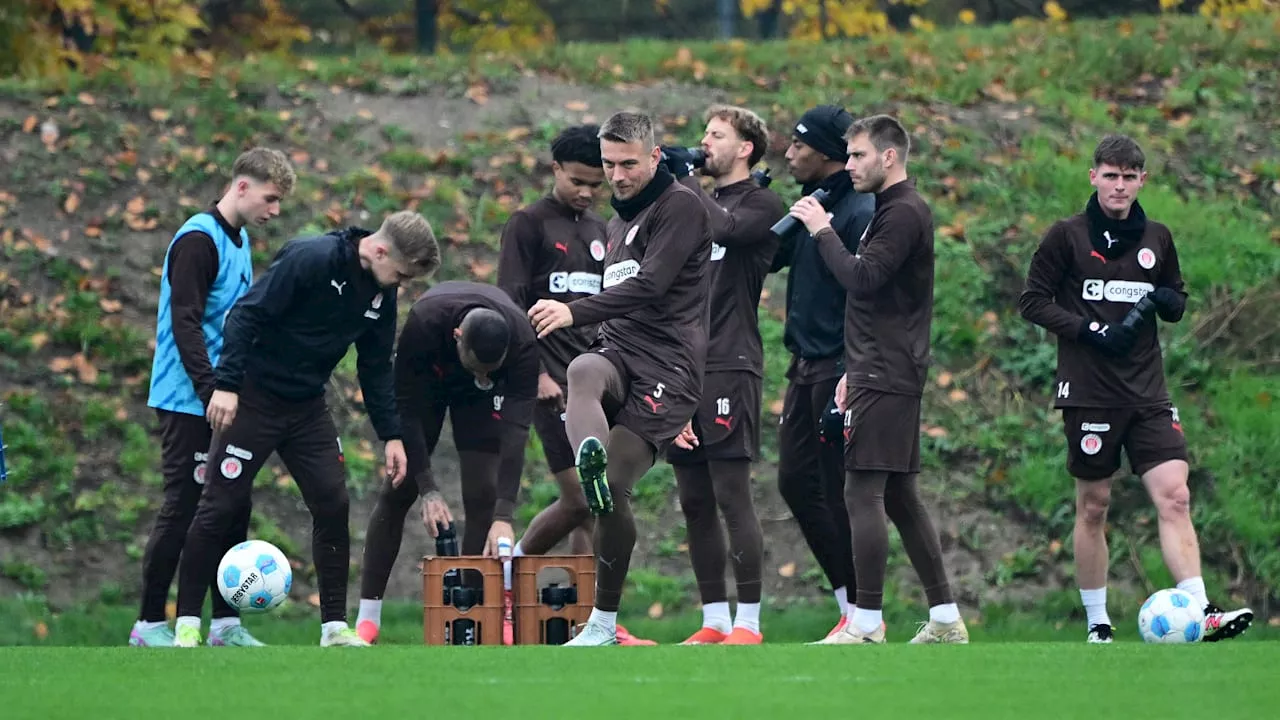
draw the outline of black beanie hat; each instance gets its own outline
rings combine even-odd
[[[832,160],[847,161],[847,144],[843,136],[853,122],[852,116],[842,108],[832,105],[821,105],[810,109],[804,113],[794,128],[794,136],[803,142]]]

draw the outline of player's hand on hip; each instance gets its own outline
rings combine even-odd
[[[530,309],[528,314],[535,329],[538,333],[538,338],[542,338],[556,330],[572,326],[573,322],[572,312],[567,304],[555,300],[543,299],[535,303]]]
[[[422,518],[430,537],[437,538],[440,528],[452,524],[453,520],[450,510],[439,491],[430,491],[423,497],[422,506]]]
[[[407,461],[403,441],[399,439],[393,439],[386,442],[384,450],[387,476],[391,481],[393,487],[398,487],[403,481],[406,475]]]
[[[206,409],[206,419],[214,432],[224,432],[230,427],[236,415],[238,407],[238,393],[220,390],[215,390]]]
[[[846,404],[847,398],[847,375],[841,375],[835,388],[835,399],[836,405],[842,412],[848,409]]]
[[[509,542],[514,536],[514,532],[511,523],[503,520],[494,520],[491,525],[483,552],[483,555],[490,557],[498,557],[499,541],[506,538]]]
[[[563,409],[564,398],[563,391],[558,383],[547,373],[543,372],[538,376],[537,399],[540,402],[550,404],[554,406],[558,409]]]
[[[830,227],[827,211],[818,201],[811,197],[803,196],[790,209],[789,214],[802,222],[811,235],[816,235],[819,231]]]
[[[676,446],[686,450],[691,450],[698,446],[700,442],[692,426],[692,422],[690,420],[673,441]]]

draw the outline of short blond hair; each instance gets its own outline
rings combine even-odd
[[[263,147],[255,147],[243,153],[235,160],[232,170],[232,179],[245,176],[262,183],[273,183],[284,196],[292,193],[296,180],[296,174],[288,158],[279,150]]]
[[[388,216],[384,221],[379,231],[389,242],[394,250],[417,276],[430,276],[441,266],[440,249],[432,228],[428,220],[418,212],[403,210]]]
[[[738,106],[723,104],[715,104],[708,108],[704,117],[704,122],[708,122],[712,119],[719,119],[729,124],[742,140],[751,142],[753,146],[752,152],[748,159],[748,166],[754,166],[762,159],[768,148],[768,132],[766,123],[759,115],[748,109]]]

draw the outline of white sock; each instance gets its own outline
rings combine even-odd
[[[703,627],[713,629],[726,634],[730,632],[732,623],[728,601],[705,603],[702,608],[703,614]]]
[[[1107,590],[1105,586],[1101,588],[1088,590],[1084,589],[1080,590],[1081,599],[1087,614],[1087,622],[1090,627],[1099,624],[1112,625],[1106,608],[1107,598]]]
[[[322,636],[330,635],[349,628],[348,624],[344,621],[332,621],[322,623]]]
[[[838,603],[842,615],[848,615],[850,608],[847,595],[847,587],[841,587],[834,590],[834,595]]]
[[[607,612],[594,607],[588,619],[588,623],[594,623],[612,632],[616,632],[616,627],[617,611]]]
[[[759,620],[761,603],[745,603],[739,602],[737,606],[734,623],[734,627],[746,629],[756,633],[760,632]]]
[[[201,625],[201,618],[197,616],[179,616],[175,622],[175,632],[179,627],[186,626],[193,627],[199,629]]]
[[[135,622],[134,628],[140,632],[143,632],[165,626],[167,623],[164,621],[157,621],[153,622],[149,621],[142,621],[140,620]]]
[[[931,607],[929,613],[931,621],[936,623],[947,624],[953,623],[959,620],[960,616],[957,604],[953,603],[949,603]]]
[[[526,554],[521,542],[517,542],[513,549],[512,557],[520,557]]]
[[[853,609],[852,621],[855,627],[862,633],[872,633],[879,629],[882,623],[882,610],[868,610],[854,606]]]
[[[357,625],[362,622],[367,621],[372,622],[375,626],[380,628],[380,619],[383,600],[361,599],[359,603],[359,610],[357,620]]]
[[[211,619],[210,634],[219,634],[231,627],[238,626],[242,623],[239,617],[228,617],[224,618],[215,618]]]
[[[1177,583],[1176,588],[1187,592],[1193,596],[1202,608],[1209,604],[1205,584],[1202,576],[1198,576],[1189,578]]]

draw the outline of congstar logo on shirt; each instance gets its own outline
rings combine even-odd
[[[1142,297],[1155,289],[1151,283],[1115,280],[1109,281],[1104,281],[1100,279],[1086,279],[1082,284],[1082,299],[1093,302],[1102,301],[1133,304],[1138,302]]]

